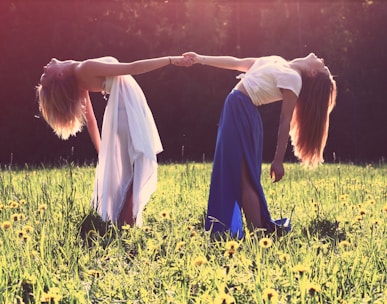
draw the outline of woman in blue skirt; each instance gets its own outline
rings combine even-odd
[[[183,55],[193,62],[220,68],[240,71],[246,73],[239,76],[240,80],[226,99],[220,119],[216,144],[205,228],[215,234],[231,231],[232,236],[243,237],[242,216],[243,211],[249,229],[263,228],[270,233],[279,228],[286,231],[290,231],[290,224],[288,219],[273,220],[270,215],[260,180],[261,173],[263,141],[263,128],[258,106],[282,100],[276,149],[269,173],[276,183],[284,176],[283,161],[290,135],[294,153],[304,165],[315,166],[323,162],[323,152],[327,139],[329,124],[329,115],[336,103],[336,84],[324,61],[312,53],[305,57],[288,61],[279,56],[270,56],[258,58],[237,58],[229,56],[203,56],[191,51]]]

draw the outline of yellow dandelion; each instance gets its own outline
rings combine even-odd
[[[226,250],[234,250],[234,251],[238,249],[240,245],[237,241],[231,241],[227,242],[225,246],[226,248]]]
[[[47,209],[47,205],[45,204],[41,204],[38,209],[39,210],[43,211]]]
[[[23,238],[24,236],[24,232],[21,230],[17,231],[16,233],[19,238]]]
[[[195,259],[193,262],[194,265],[197,266],[201,266],[207,264],[207,260],[204,256],[200,256],[196,258]]]
[[[120,227],[122,228],[120,229],[125,230],[130,230],[131,229],[131,225],[127,224]]]
[[[347,195],[345,194],[343,194],[339,196],[339,200],[341,201],[345,201],[347,199]]]
[[[27,203],[28,202],[24,199],[22,199],[18,202],[22,205],[26,205]]]
[[[98,278],[100,277],[100,273],[99,271],[94,269],[91,269],[87,271],[87,275],[91,277]]]
[[[186,243],[187,242],[181,241],[177,243],[175,249],[176,252],[180,251],[184,246]]]
[[[379,219],[373,218],[371,221],[372,225],[376,226],[380,226],[381,222]]]
[[[383,206],[382,210],[383,212],[387,212],[387,204]]]
[[[0,211],[4,209],[6,207],[2,204],[0,204]]]
[[[225,257],[232,258],[234,255],[236,251],[233,249],[228,249],[230,250],[226,250],[224,254]]]
[[[273,242],[272,241],[270,238],[262,238],[259,242],[259,246],[263,248],[269,248],[271,247]]]
[[[26,234],[23,234],[22,239],[25,243],[26,242],[30,240],[30,236]]]
[[[375,204],[375,200],[373,199],[369,199],[367,202],[368,204],[373,205]]]
[[[10,221],[6,221],[2,223],[2,228],[5,230],[7,230],[11,228],[12,227],[12,223]]]
[[[236,303],[234,298],[230,295],[225,293],[217,296],[214,301],[214,304],[232,304]]]
[[[363,220],[363,217],[360,215],[359,215],[355,217],[355,222],[359,222]]]
[[[351,245],[349,241],[344,240],[339,243],[339,247],[344,248],[342,249],[347,249],[351,247]]]
[[[309,267],[306,266],[301,264],[297,264],[294,268],[293,266],[293,272],[295,272],[301,275],[306,274],[304,273],[309,273],[310,271]]]
[[[290,255],[285,253],[281,253],[279,256],[279,261],[284,264],[285,263],[289,261],[290,259]]]
[[[13,214],[10,216],[10,220],[13,222],[17,222],[19,218],[19,215],[17,214]]]
[[[150,233],[152,231],[150,227],[148,226],[143,226],[142,229],[145,233]]]
[[[10,204],[9,204],[12,209],[17,209],[19,206],[18,202],[14,201],[11,201]]]
[[[270,288],[267,288],[262,291],[262,299],[264,302],[265,303],[278,303],[279,297],[279,296],[278,292],[274,289]]]
[[[362,207],[359,211],[359,213],[361,216],[365,216],[367,214],[367,210],[363,208]]]
[[[306,287],[307,289],[307,290],[311,296],[313,296],[317,293],[321,293],[321,286],[319,284],[312,282],[308,282]]]
[[[165,219],[169,217],[169,213],[166,211],[164,210],[159,213],[159,214],[162,219]]]
[[[196,236],[197,232],[193,230],[192,230],[190,234],[190,237],[192,237]]]
[[[18,215],[18,220],[21,221],[25,220],[26,217],[25,214],[21,213],[19,214]]]
[[[27,226],[24,226],[22,230],[24,230],[22,231],[28,234],[32,233],[33,231],[33,227],[29,225],[25,225]]]

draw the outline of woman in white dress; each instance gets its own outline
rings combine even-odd
[[[46,65],[36,90],[39,98],[39,107],[43,117],[52,128],[58,137],[66,139],[80,131],[85,124],[98,155],[98,162],[92,203],[104,221],[110,221],[120,226],[125,224],[136,225],[142,225],[142,212],[151,195],[155,191],[157,180],[157,160],[156,155],[162,151],[162,147],[157,129],[151,112],[141,89],[131,75],[142,74],[172,64],[180,66],[191,66],[191,59],[180,56],[170,56],[136,61],[129,63],[121,63],[112,57],[106,57],[77,61],[71,60],[61,61],[54,58]],[[109,94],[102,125],[102,138],[100,134],[88,92],[100,92]]]

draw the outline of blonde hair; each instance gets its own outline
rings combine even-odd
[[[85,122],[84,109],[85,108],[84,101],[79,91],[76,79],[74,75],[63,75],[63,77],[54,77],[48,81],[44,85],[40,84],[36,87],[37,94],[39,99],[39,109],[43,117],[53,130],[58,137],[65,140],[69,138],[70,135],[74,135],[81,130]]]
[[[336,103],[336,83],[330,73],[321,72],[313,76],[302,75],[302,87],[293,115],[290,128],[290,136],[295,156],[300,159],[302,164],[308,166],[313,167],[324,162],[323,153],[327,141],[329,125],[329,116]]]

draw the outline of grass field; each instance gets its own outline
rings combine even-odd
[[[387,168],[384,164],[361,166],[342,164],[326,164],[316,170],[307,170],[296,164],[285,164],[286,176],[280,183],[272,184],[268,176],[269,166],[264,164],[262,180],[272,217],[291,216],[293,230],[281,238],[264,235],[259,231],[247,233],[243,240],[212,240],[202,227],[206,208],[211,168],[211,163],[160,164],[158,187],[144,213],[144,226],[134,228],[124,227],[120,230],[102,225],[95,218],[93,227],[89,224],[95,216],[90,208],[90,204],[94,175],[94,167],[69,165],[57,168],[2,169],[0,175],[0,303],[247,303],[387,303],[386,273],[387,239]]]

